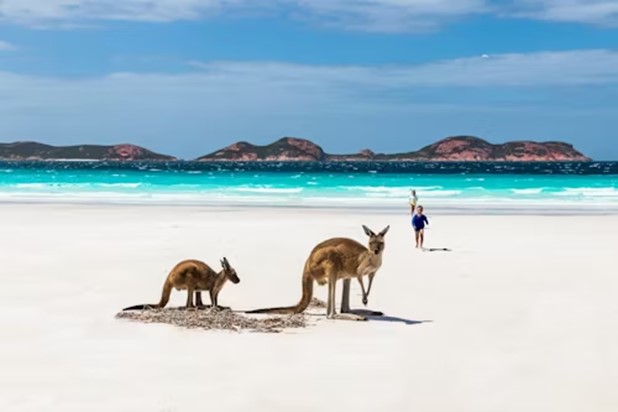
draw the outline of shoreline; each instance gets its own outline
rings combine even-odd
[[[395,215],[410,215],[410,210],[408,205],[404,203],[401,207],[391,205],[345,204],[300,204],[296,203],[282,204],[267,204],[263,202],[206,202],[178,203],[157,201],[153,202],[131,202],[114,200],[88,199],[77,201],[56,199],[52,200],[26,200],[22,199],[10,200],[0,199],[0,207],[17,206],[50,207],[54,208],[73,207],[88,209],[105,208],[125,208],[170,209],[181,208],[187,210],[245,212],[251,210],[278,210],[301,211],[309,213],[357,213],[362,212],[374,214]],[[542,207],[527,205],[446,206],[420,202],[430,214],[450,216],[456,215],[475,216],[571,216],[584,214],[595,216],[613,216],[618,215],[618,205],[612,206],[572,205],[550,205]]]

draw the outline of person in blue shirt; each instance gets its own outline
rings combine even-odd
[[[423,248],[424,238],[424,231],[425,225],[429,225],[428,219],[423,213],[423,207],[419,205],[416,209],[416,213],[412,216],[412,226],[415,232],[416,248]]]

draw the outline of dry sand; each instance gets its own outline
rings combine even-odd
[[[427,209],[431,224],[425,246],[450,248],[453,252],[423,252],[414,250],[408,215],[318,210],[116,206],[0,205],[2,268],[0,275],[0,411],[299,411],[498,411],[618,411],[618,298],[617,216],[474,216],[436,215]],[[225,255],[241,277],[239,285],[227,284],[218,301],[237,310],[296,303],[300,295],[300,275],[305,258],[316,243],[330,236],[347,236],[365,242],[361,223],[378,231],[390,223],[383,266],[376,277],[368,308],[385,311],[386,317],[365,322],[328,321],[322,308],[312,308],[307,317],[308,327],[284,329],[281,333],[204,329],[118,319],[114,316],[123,306],[157,302],[168,270],[181,259],[198,258],[215,265]],[[172,292],[171,306],[183,305],[185,292]],[[361,307],[359,289],[353,284],[352,306]],[[326,287],[316,287],[316,296],[325,299]]]

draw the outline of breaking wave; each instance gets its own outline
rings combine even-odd
[[[472,205],[480,207],[492,204],[519,206],[528,204],[543,205],[585,205],[618,207],[618,163],[546,164],[409,164],[399,165],[358,163],[349,165],[261,163],[257,164],[246,163],[218,165],[185,163],[181,164],[108,164],[104,162],[70,163],[0,162],[0,169],[11,173],[0,173],[0,199],[7,201],[23,199],[72,199],[86,202],[119,201],[149,203],[165,202],[205,204],[220,202],[243,204],[361,205],[405,208],[411,188],[417,190],[419,202],[427,207]]]

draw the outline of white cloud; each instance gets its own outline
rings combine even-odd
[[[15,48],[17,47],[8,42],[0,40],[0,51],[9,51],[17,49]]]
[[[101,77],[78,79],[29,76],[0,71],[0,113],[23,113],[33,111],[42,116],[60,111],[104,113],[108,111],[120,111],[124,117],[134,113],[162,110],[169,113],[182,112],[190,107],[202,113],[241,113],[246,111],[258,114],[273,109],[279,112],[292,111],[321,110],[331,107],[397,107],[401,105],[423,104],[428,92],[434,102],[457,105],[459,89],[466,88],[481,92],[477,100],[482,103],[482,92],[490,91],[493,96],[500,95],[503,90],[516,90],[523,93],[535,92],[541,88],[564,90],[574,87],[618,86],[618,52],[606,50],[575,50],[577,51],[481,56],[407,66],[353,66],[305,65],[277,62],[191,62],[192,71],[174,74],[146,73],[115,73]]]
[[[35,113],[37,118],[60,112],[79,114],[85,111],[95,114],[113,112],[125,117],[140,113],[164,113],[171,116],[186,111],[214,114],[224,112],[229,114],[252,113],[258,116],[269,110],[303,112],[314,110],[373,108],[397,108],[409,105],[424,105],[428,95],[432,103],[447,104],[459,110],[465,109],[457,103],[462,89],[474,89],[473,98],[484,105],[483,96],[500,96],[504,90],[515,90],[519,93],[535,93],[541,88],[561,91],[583,86],[591,90],[595,86],[609,87],[618,85],[618,52],[603,50],[576,51],[482,56],[407,66],[353,66],[305,65],[277,62],[191,62],[192,71],[174,74],[148,73],[115,73],[101,77],[78,79],[29,76],[0,71],[0,114],[17,113]]]
[[[79,79],[30,76],[0,71],[0,110],[37,105],[49,108],[87,104],[98,105],[107,102],[111,105],[125,106],[138,102],[148,105],[181,106],[183,101],[198,100],[205,106],[218,109],[229,103],[232,107],[251,106],[257,103],[256,109],[262,110],[261,104],[271,102],[276,105],[289,101],[319,101],[327,104],[353,101],[362,95],[367,103],[377,99],[382,103],[394,96],[400,101],[419,102],[416,96],[419,90],[446,89],[435,93],[447,101],[458,93],[456,88],[487,89],[499,94],[501,89],[534,90],[541,88],[567,89],[571,87],[618,86],[618,52],[600,49],[480,56],[405,66],[353,66],[307,65],[277,62],[190,62],[191,71],[174,74],[150,73],[114,73],[107,76]]]
[[[297,0],[292,2],[309,13],[308,18],[324,22],[329,26],[380,32],[389,32],[430,30],[447,20],[473,14],[486,12],[488,8],[487,0],[462,0],[455,2],[448,0]]]
[[[530,91],[535,92],[541,88],[564,90],[573,87],[618,86],[618,52],[606,50],[578,50],[563,52],[543,52],[528,54],[507,54],[466,58],[406,66],[353,66],[305,65],[280,62],[190,62],[191,71],[177,74],[145,73],[114,73],[106,76],[80,79],[29,76],[0,71],[0,113],[37,109],[37,113],[51,113],[64,110],[120,110],[128,113],[161,108],[175,112],[187,109],[187,104],[203,112],[238,111],[248,110],[259,114],[274,107],[277,111],[306,110],[311,107],[397,106],[401,104],[423,104],[428,92],[443,103],[457,102],[458,90],[466,88],[481,92],[489,90],[495,97],[505,90]]]
[[[515,53],[489,56],[472,57],[428,64],[412,68],[406,73],[406,77],[420,85],[451,86],[562,86],[587,85],[617,83],[618,79],[618,52],[603,50],[577,50],[562,52],[543,52],[524,54]]]
[[[532,18],[552,21],[567,22],[588,23],[592,24],[614,26],[618,24],[618,0],[512,0],[511,13],[515,16]]]
[[[610,25],[618,24],[618,1],[614,0],[120,0],[2,0],[0,4],[0,20],[33,26],[77,27],[101,20],[118,20],[164,22],[208,18],[218,14],[237,15],[255,11],[270,13],[306,20],[334,28],[383,32],[414,31],[433,29],[450,20],[477,14],[492,14],[501,16]]]
[[[486,55],[407,66],[325,66],[305,65],[271,62],[233,62],[211,63],[190,62],[192,66],[202,68],[205,77],[221,79],[251,79],[255,83],[303,86],[309,88],[321,85],[337,88],[350,88],[361,87],[391,89],[395,90],[413,87],[484,87],[517,86],[574,86],[618,83],[618,51],[600,50],[579,50],[560,52],[543,52],[524,54],[516,54]]]

